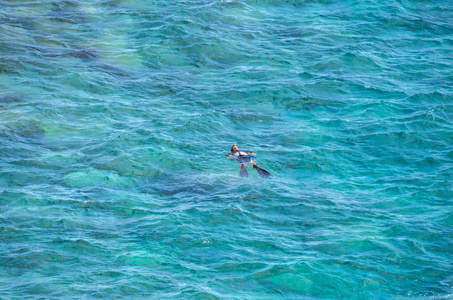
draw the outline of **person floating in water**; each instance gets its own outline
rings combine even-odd
[[[226,155],[226,158],[231,159],[235,159],[239,162],[241,166],[240,175],[242,177],[248,177],[248,172],[246,168],[247,163],[250,163],[257,171],[260,175],[264,177],[268,177],[272,176],[269,172],[263,169],[258,167],[256,162],[252,159],[256,156],[256,153],[251,152],[247,150],[239,150],[237,143],[234,143],[232,147],[230,152]]]

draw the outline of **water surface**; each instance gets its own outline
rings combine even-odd
[[[452,298],[453,280],[452,182],[453,162],[453,4],[449,1],[323,1],[272,0],[216,1],[198,0],[176,1],[126,0],[0,1],[0,297],[6,299],[83,298],[224,299],[390,299],[404,297]],[[275,176],[263,179],[249,166],[249,179],[239,178],[239,165],[224,158],[233,143],[257,153],[257,163]]]

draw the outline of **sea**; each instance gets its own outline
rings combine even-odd
[[[453,0],[171,0],[0,0],[0,299],[366,299],[453,299]],[[255,162],[274,176],[264,178],[249,164],[247,178],[240,176],[240,163],[225,157],[235,142],[240,149],[256,152]]]

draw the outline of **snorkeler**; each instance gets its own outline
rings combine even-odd
[[[239,150],[237,143],[234,143],[232,147],[230,152],[225,156],[230,159],[235,159],[239,162],[241,166],[240,175],[242,177],[248,177],[248,172],[246,168],[247,163],[250,163],[257,171],[260,175],[264,177],[268,177],[272,176],[269,172],[263,169],[258,167],[256,162],[252,160],[256,155],[256,153],[251,152],[247,150]]]

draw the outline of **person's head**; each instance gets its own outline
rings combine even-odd
[[[231,152],[237,151],[240,149],[237,147],[237,143],[234,143],[231,149]]]

